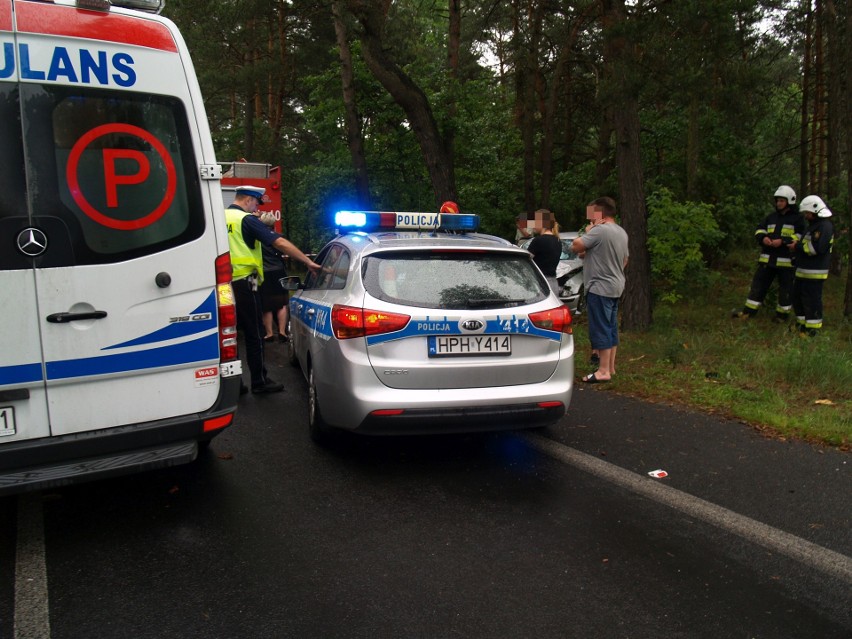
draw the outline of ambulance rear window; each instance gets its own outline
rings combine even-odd
[[[102,90],[20,84],[28,189],[34,225],[40,220],[60,220],[66,236],[51,235],[54,251],[47,266],[106,263],[121,261],[165,250],[197,238],[204,232],[205,220],[196,161],[184,105],[176,98]]]

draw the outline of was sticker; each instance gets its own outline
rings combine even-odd
[[[206,386],[215,384],[217,379],[219,376],[219,366],[212,366],[195,370],[195,386],[198,387]]]

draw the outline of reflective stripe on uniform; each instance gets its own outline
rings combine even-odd
[[[828,269],[804,269],[800,267],[797,268],[795,276],[800,279],[819,280],[827,279],[828,275]]]

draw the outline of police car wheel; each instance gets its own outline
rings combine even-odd
[[[310,368],[308,383],[309,425],[309,435],[314,442],[321,445],[328,444],[332,435],[330,427],[323,420],[320,409],[317,394],[313,367]]]

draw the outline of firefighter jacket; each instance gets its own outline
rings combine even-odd
[[[263,277],[262,251],[260,242],[255,242],[254,248],[249,248],[243,236],[243,218],[250,214],[240,208],[231,206],[225,210],[225,217],[228,234],[231,262],[233,270],[233,280],[236,281],[255,274],[258,278],[258,283],[262,283]]]
[[[800,241],[805,230],[806,224],[804,217],[794,205],[781,211],[776,210],[769,214],[757,228],[755,232],[755,238],[761,249],[761,253],[759,257],[759,263],[765,264],[771,267],[784,268],[794,268],[793,255],[789,248],[789,244]],[[773,240],[781,239],[783,243],[778,247],[765,246],[762,241],[766,236]]]
[[[834,232],[833,225],[828,218],[816,218],[806,230],[802,239],[796,246],[796,277],[804,279],[821,280],[827,279],[830,262],[830,255],[834,241]]]

